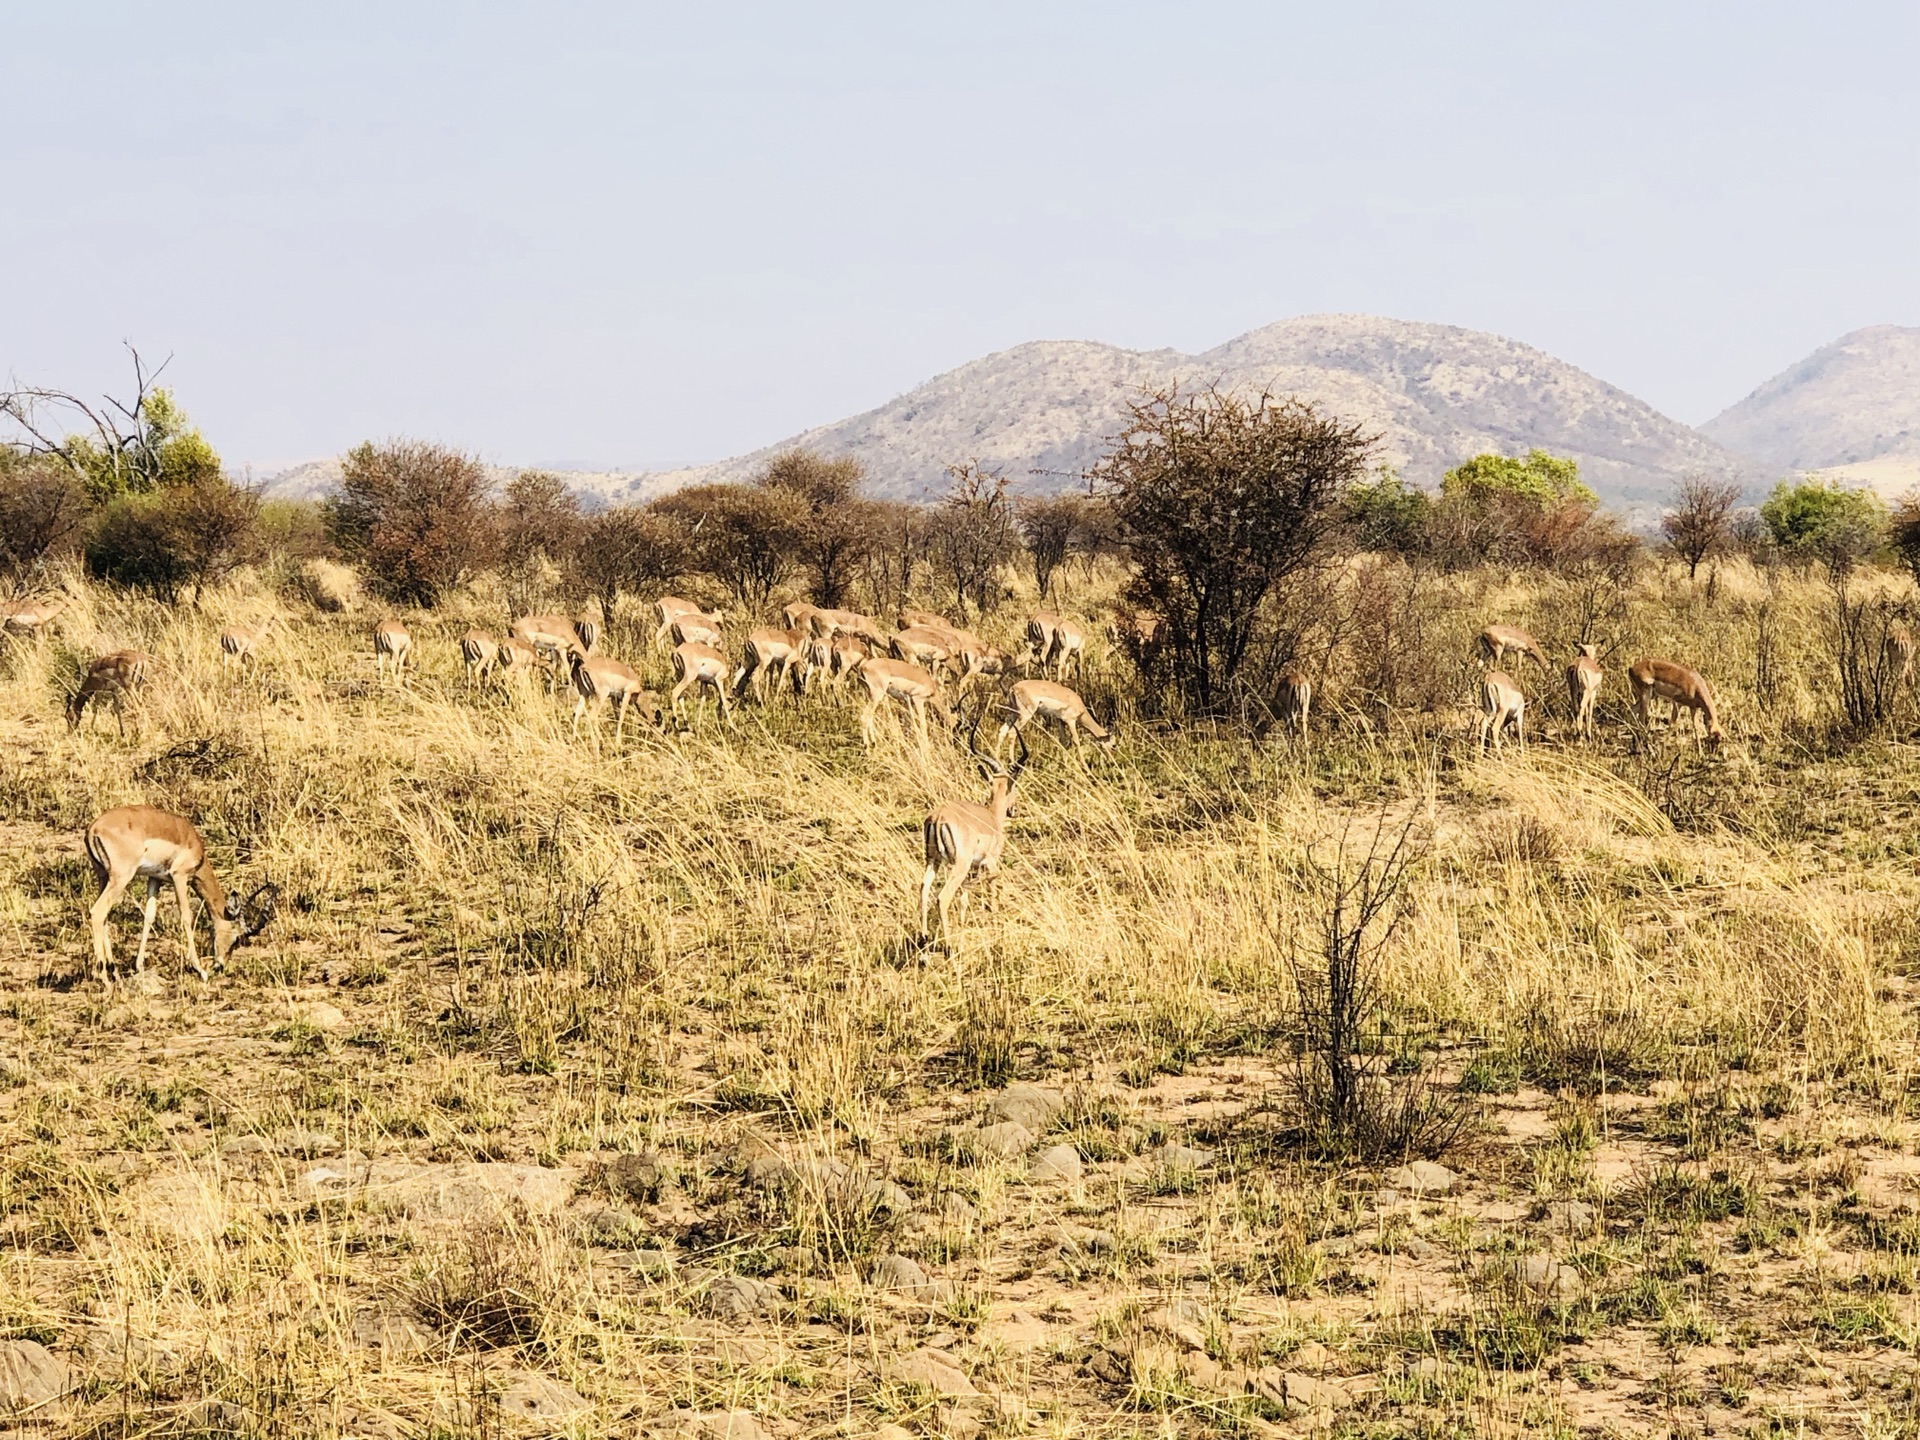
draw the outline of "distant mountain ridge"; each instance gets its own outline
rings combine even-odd
[[[1815,471],[1892,494],[1920,483],[1920,328],[1879,325],[1850,332],[1762,384],[1750,395],[1699,428],[1724,446],[1740,450],[1779,470]]]
[[[1360,315],[1317,315],[1279,321],[1194,355],[1170,349],[1135,350],[1089,341],[1034,341],[988,355],[933,378],[880,406],[725,461],[670,471],[562,471],[563,478],[590,503],[638,502],[695,482],[748,480],[774,453],[796,445],[860,459],[877,496],[921,500],[945,488],[947,466],[973,459],[1003,473],[1031,492],[1075,487],[1125,423],[1127,401],[1174,384],[1300,396],[1379,435],[1375,457],[1415,483],[1431,485],[1460,460],[1487,451],[1516,454],[1537,446],[1574,459],[1603,501],[1647,517],[1683,475],[1703,472],[1755,485],[1793,469],[1820,469],[1886,490],[1920,478],[1920,329],[1882,326],[1856,332],[1824,347],[1697,431],[1547,352],[1485,331]],[[315,496],[339,483],[338,460],[309,462],[269,478],[269,493]],[[502,483],[517,467],[488,467]]]

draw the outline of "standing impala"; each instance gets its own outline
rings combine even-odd
[[[774,671],[780,673],[780,683],[790,683],[798,694],[802,673],[800,667],[807,665],[813,640],[809,630],[797,627],[789,629],[760,628],[750,632],[743,646],[744,661],[733,677],[733,690],[736,700],[744,694],[749,684],[753,685],[759,702],[765,705],[768,685]]]
[[[1691,712],[1689,729],[1700,746],[1699,721],[1704,719],[1707,744],[1717,746],[1725,739],[1718,716],[1716,699],[1710,686],[1698,672],[1663,659],[1641,659],[1628,668],[1627,679],[1641,723],[1651,729],[1651,704],[1655,699],[1667,701],[1671,704],[1670,727],[1683,708]]]
[[[952,800],[936,808],[923,823],[922,833],[925,864],[919,903],[919,929],[924,939],[934,938],[929,926],[935,882],[942,867],[949,871],[946,883],[940,888],[937,907],[941,935],[948,932],[952,902],[976,873],[995,878],[1006,842],[1006,822],[1014,808],[1014,786],[1029,756],[1023,736],[1019,740],[1018,758],[1009,770],[995,760],[989,761],[990,787],[986,804]]]
[[[863,743],[870,748],[875,742],[874,726],[879,710],[890,699],[900,701],[914,718],[921,741],[926,739],[926,712],[930,706],[946,728],[952,730],[955,720],[942,695],[940,685],[934,676],[920,666],[897,660],[870,658],[861,663],[854,674],[867,685],[869,699],[861,715]]]
[[[557,666],[569,666],[573,655],[589,653],[592,647],[586,643],[576,621],[560,615],[542,614],[523,616],[512,621],[508,631],[511,636],[531,646]],[[559,671],[554,670],[556,685]]]
[[[126,696],[141,685],[148,670],[154,663],[151,656],[136,650],[123,650],[100,657],[89,665],[78,689],[68,702],[65,713],[69,729],[77,729],[89,703],[110,702],[114,709],[121,736],[125,737],[124,710]]]
[[[1492,750],[1503,751],[1505,732],[1510,725],[1515,731],[1520,748],[1525,750],[1524,727],[1525,696],[1512,679],[1502,671],[1490,670],[1483,675],[1480,688],[1479,748],[1487,749],[1490,735]]]
[[[162,881],[172,882],[179,909],[188,959],[203,980],[208,976],[198,954],[188,890],[190,884],[199,891],[212,923],[214,960],[223,961],[234,947],[260,932],[272,917],[277,889],[270,884],[259,886],[243,905],[239,894],[226,894],[208,862],[203,840],[193,825],[182,817],[144,805],[114,808],[101,815],[86,831],[83,842],[101,890],[89,913],[96,962],[103,985],[111,987],[111,945],[106,922],[112,909],[135,877],[147,882],[143,925],[135,972],[142,972]],[[245,911],[261,900],[250,922]]]
[[[221,660],[223,667],[230,664],[246,668],[255,663],[257,648],[275,623],[277,617],[271,616],[254,626],[235,625],[224,628],[218,637],[222,655]]]
[[[697,687],[701,690],[710,689],[716,694],[723,719],[730,716],[731,699],[727,688],[730,666],[725,654],[711,645],[690,641],[676,645],[672,653],[672,663],[677,682],[670,691],[670,707],[676,715],[683,715],[682,700],[688,690]]]
[[[391,663],[395,685],[404,685],[406,668],[412,661],[413,640],[407,628],[400,620],[390,617],[379,622],[373,630],[373,645],[376,658],[377,678],[383,682],[388,664]]]
[[[1006,714],[995,741],[994,752],[996,758],[1010,735],[1017,737],[1038,717],[1061,724],[1068,739],[1077,749],[1079,742],[1078,730],[1084,728],[1095,741],[1108,748],[1114,744],[1114,736],[1095,720],[1082,698],[1073,690],[1056,682],[1041,680],[1023,680],[1012,685],[1007,693]]]
[[[1516,627],[1496,624],[1484,628],[1477,638],[1476,645],[1483,663],[1490,667],[1498,667],[1509,654],[1518,654],[1531,659],[1545,671],[1550,669],[1545,655],[1530,633]]]
[[[652,708],[653,702],[633,670],[623,663],[605,656],[592,656],[575,651],[572,656],[571,670],[572,682],[579,697],[573,711],[572,732],[577,738],[580,721],[591,705],[595,713],[594,742],[597,751],[600,737],[598,713],[601,706],[612,702],[616,710],[616,746],[623,738],[624,718],[630,703],[639,697],[645,710]]]
[[[719,613],[688,612],[675,616],[668,624],[669,635],[675,646],[692,643],[718,648],[725,643]]]
[[[11,634],[34,635],[66,608],[67,600],[56,600],[12,603],[4,611],[0,611],[0,631]]]
[[[1292,669],[1282,674],[1278,685],[1276,711],[1283,724],[1304,739],[1308,733],[1308,722],[1314,692],[1313,679],[1303,671]]]
[[[502,660],[502,647],[488,632],[475,628],[464,633],[459,642],[467,684],[471,688],[477,687]]]
[[[672,621],[680,615],[703,613],[699,605],[682,597],[669,595],[660,597],[654,604],[658,623],[653,639],[656,648],[667,641]]]
[[[1576,646],[1575,657],[1566,669],[1565,678],[1577,732],[1590,740],[1595,735],[1595,706],[1605,677],[1597,658],[1597,646],[1588,643]]]

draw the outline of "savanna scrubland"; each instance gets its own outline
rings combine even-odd
[[[1913,582],[1867,556],[1809,558],[1733,541],[1697,567],[1635,546],[1555,566],[1517,552],[1474,563],[1352,543],[1325,550],[1269,603],[1258,633],[1318,685],[1307,736],[1263,724],[1247,688],[1209,714],[1169,698],[1105,623],[1142,603],[1125,548],[1095,544],[1053,569],[1047,601],[1092,633],[1078,687],[1117,737],[1109,750],[1032,735],[1003,865],[936,944],[916,934],[922,818],[940,801],[985,793],[964,722],[990,713],[991,677],[962,695],[956,734],[888,725],[864,748],[851,691],[743,700],[735,714],[571,733],[571,696],[540,677],[469,687],[456,641],[524,610],[610,600],[599,643],[660,692],[671,678],[645,594],[503,557],[402,606],[339,561],[264,552],[168,602],[61,567],[40,572],[59,616],[6,644],[0,692],[5,1001],[0,1013],[0,1322],[22,1426],[82,1435],[1911,1434],[1920,1277],[1911,950],[1920,840],[1913,696],[1886,667],[1886,631]],[[129,974],[138,907],[116,914],[117,984],[93,977],[80,832],[105,807],[139,801],[192,817],[229,882],[280,886],[275,922],[201,983],[164,906],[145,979]],[[1007,558],[950,593],[909,572],[892,592],[856,564],[844,600],[944,607],[1011,652],[1038,597],[1030,565]],[[1475,635],[1493,620],[1527,627],[1557,667],[1514,669],[1530,700],[1528,746],[1484,755],[1474,741]],[[1621,671],[1642,654],[1696,665],[1715,686],[1728,739],[1715,750],[1632,716]],[[125,713],[61,714],[86,662],[127,647],[156,661]],[[1575,737],[1557,665],[1592,638],[1607,670],[1597,739]],[[712,573],[681,578],[743,633],[804,587],[797,565],[745,605]],[[370,627],[389,613],[408,623],[420,665],[404,687],[376,678]],[[251,666],[222,664],[219,630],[277,615]]]

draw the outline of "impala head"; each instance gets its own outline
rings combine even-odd
[[[1576,658],[1580,658],[1592,660],[1598,660],[1598,648],[1596,644],[1581,644],[1576,646]]]

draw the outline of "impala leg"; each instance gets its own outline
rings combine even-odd
[[[616,748],[623,742],[624,719],[629,701],[629,692],[622,692],[616,703]]]
[[[968,866],[957,862],[953,867],[945,884],[940,891],[938,905],[942,936],[950,933],[950,911],[955,898],[959,896],[969,874]]]
[[[97,869],[97,877],[102,888],[88,915],[93,938],[96,962],[103,986],[111,987],[111,944],[107,924],[110,912],[121,896],[130,880],[131,875],[113,875]]]
[[[146,896],[143,908],[143,925],[136,960],[136,972],[144,972],[144,961],[156,913],[159,888],[158,878],[148,877],[146,881]]]
[[[189,962],[203,981],[208,980],[208,973],[198,954],[196,933],[194,927],[187,876],[176,873],[173,878]],[[218,918],[210,909],[210,920],[217,922]]]
[[[922,938],[931,939],[932,935],[928,928],[929,916],[937,874],[936,864],[928,863],[925,869],[920,890],[919,914],[919,930]]]

